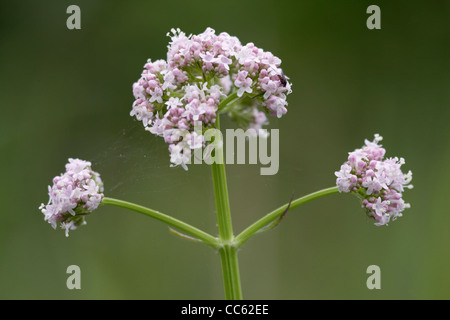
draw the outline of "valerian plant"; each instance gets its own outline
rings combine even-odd
[[[179,30],[172,29],[166,60],[147,61],[140,77],[133,85],[134,101],[130,115],[141,121],[145,130],[164,139],[168,146],[171,166],[180,166],[187,171],[193,155],[199,150],[205,162],[211,165],[218,227],[217,237],[173,217],[140,205],[104,196],[102,181],[99,174],[91,169],[91,162],[70,158],[65,173],[53,178],[53,185],[49,187],[49,202],[39,208],[54,229],[59,224],[66,234],[84,224],[87,216],[100,205],[110,205],[132,210],[158,220],[168,225],[172,233],[207,245],[220,252],[225,298],[230,299],[242,299],[242,294],[237,251],[251,237],[278,224],[287,212],[314,199],[341,192],[355,194],[361,201],[362,207],[377,226],[385,225],[401,216],[403,211],[410,206],[403,199],[403,191],[411,186],[412,173],[403,174],[401,167],[405,162],[403,158],[384,158],[386,150],[379,144],[382,139],[377,133],[373,141],[366,140],[362,148],[349,153],[348,159],[336,173],[336,186],[321,190],[291,201],[262,217],[237,235],[233,232],[221,136],[207,134],[208,130],[220,130],[220,115],[228,115],[242,129],[252,129],[255,135],[267,136],[267,131],[261,129],[268,121],[268,116],[281,117],[287,113],[287,97],[292,91],[290,82],[281,69],[281,59],[251,43],[242,45],[238,39],[226,33],[216,34],[213,29],[207,28],[202,34],[188,36]]]

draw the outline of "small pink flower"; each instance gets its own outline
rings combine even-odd
[[[237,88],[239,88],[237,94],[238,98],[242,96],[244,92],[251,93],[253,91],[251,87],[252,83],[252,79],[247,77],[248,73],[247,71],[240,71],[234,83]]]

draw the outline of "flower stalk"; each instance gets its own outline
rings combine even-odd
[[[110,205],[127,209],[137,212],[163,222],[172,227],[183,232],[192,237],[199,240],[204,243],[214,248],[219,248],[220,246],[218,239],[207,233],[182,221],[167,215],[155,210],[151,209],[129,202],[112,198],[104,197],[101,205]]]
[[[240,247],[249,239],[265,227],[270,224],[284,214],[287,210],[289,211],[312,200],[320,198],[324,196],[332,194],[339,193],[338,187],[332,187],[330,188],[324,189],[310,194],[297,199],[289,203],[282,206],[263,217],[251,225],[243,231],[235,238],[234,242],[236,247]]]
[[[231,300],[238,300],[242,299],[239,269],[237,253],[237,248],[234,244],[234,239],[228,193],[226,176],[223,153],[222,143],[216,143],[216,147],[214,151],[215,162],[211,164],[214,191],[219,235],[219,240],[221,247],[219,250],[221,259],[223,280],[226,299]],[[216,124],[217,129],[220,130],[219,116],[217,117]]]

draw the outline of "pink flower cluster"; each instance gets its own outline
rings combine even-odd
[[[74,230],[79,226],[85,224],[85,216],[98,207],[103,197],[103,184],[99,174],[91,170],[91,162],[70,158],[66,166],[66,172],[58,176],[53,179],[53,185],[48,187],[49,195],[50,199],[47,205],[42,204],[39,208],[45,216],[45,221],[48,221],[55,230],[58,222],[63,230],[64,228],[67,237],[69,234],[69,230]]]
[[[377,133],[373,142],[365,140],[365,144],[362,149],[357,149],[349,154],[348,161],[342,165],[340,171],[334,172],[337,177],[336,182],[340,192],[353,192],[362,198],[362,205],[366,209],[369,216],[374,218],[377,226],[384,225],[401,216],[404,209],[411,206],[402,199],[402,194],[405,188],[411,188],[412,173],[410,170],[406,175],[401,171],[401,167],[406,161],[402,158],[393,158],[383,159],[386,151],[379,143],[383,139]]]
[[[291,84],[280,68],[281,60],[269,52],[263,51],[252,43],[242,46],[238,39],[226,33],[215,34],[213,29],[207,28],[202,34],[188,36],[179,30],[172,29],[171,40],[168,47],[167,60],[147,61],[140,78],[133,86],[133,92],[135,99],[130,115],[141,121],[146,129],[156,135],[163,137],[168,144],[173,166],[182,165],[185,169],[192,149],[207,147],[203,137],[196,137],[197,143],[190,143],[191,136],[185,137],[194,131],[194,126],[201,124],[203,131],[213,127],[219,112],[227,112],[243,129],[252,128],[257,132],[267,121],[266,113],[279,117],[287,112],[286,95],[291,94]],[[227,104],[220,104],[228,97]]]

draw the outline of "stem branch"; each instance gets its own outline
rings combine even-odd
[[[234,101],[235,100],[240,98],[237,96],[237,92],[235,92],[231,94],[226,98],[222,101],[220,103],[218,107],[218,112],[219,112],[224,109],[227,105]],[[218,116],[217,118],[216,122],[218,120]]]
[[[243,245],[247,240],[253,236],[260,230],[281,216],[286,210],[286,209],[291,210],[312,200],[320,198],[327,195],[334,194],[339,192],[338,187],[332,187],[330,188],[324,189],[310,194],[297,199],[291,202],[290,207],[288,208],[289,204],[286,204],[273,211],[260,219],[251,225],[243,231],[236,237],[234,241],[236,246],[239,247]]]
[[[102,201],[101,205],[110,205],[125,208],[145,215],[165,223],[170,226],[183,232],[189,235],[214,248],[219,248],[221,246],[218,239],[207,233],[182,221],[167,215],[151,209],[132,203],[125,201],[112,198],[105,197]]]

